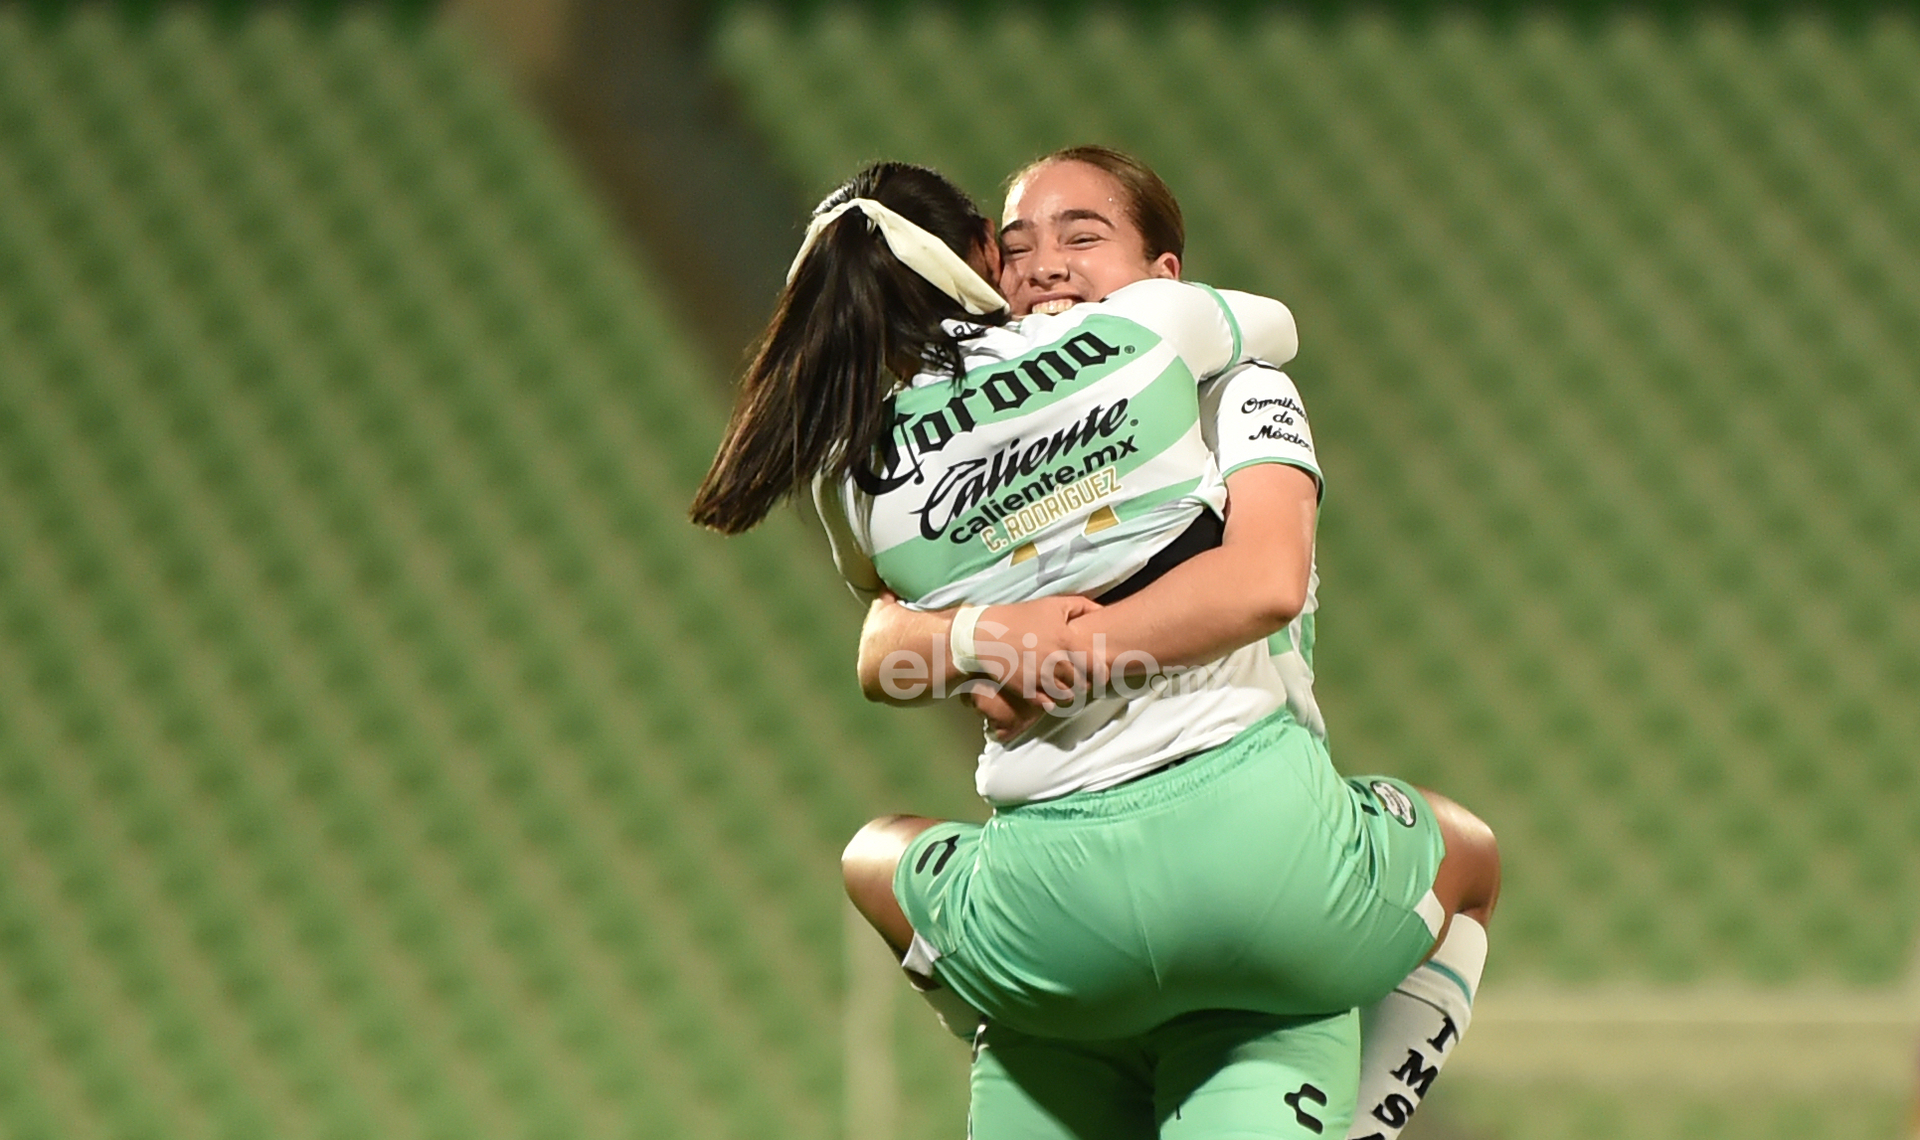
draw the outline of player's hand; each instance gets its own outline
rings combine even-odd
[[[984,717],[986,731],[999,743],[1008,744],[1023,734],[1048,712],[1038,703],[1025,700],[1014,691],[992,687],[981,683],[968,689],[963,699]]]
[[[975,633],[976,652],[992,676],[1024,701],[1048,710],[1082,700],[1093,683],[1091,645],[1072,620],[1100,609],[1099,604],[1082,596],[1066,595],[992,607],[982,616]]]

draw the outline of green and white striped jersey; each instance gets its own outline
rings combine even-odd
[[[1256,358],[1278,364],[1293,357],[1297,343],[1291,314],[1278,301],[1173,281],[1139,282],[1056,316],[1033,316],[1000,328],[956,324],[964,349],[964,377],[922,374],[895,396],[892,431],[871,471],[815,493],[842,572],[858,592],[886,586],[915,608],[937,610],[961,604],[1002,604],[1067,593],[1097,596],[1130,576],[1207,509],[1219,514],[1226,499],[1222,472],[1202,433],[1198,381]],[[1277,708],[1283,693],[1264,645],[1254,645],[1130,696],[1100,696],[1042,722],[1012,745],[988,740],[976,775],[977,788],[992,804],[1009,805],[1111,786],[1174,758],[1220,744]]]

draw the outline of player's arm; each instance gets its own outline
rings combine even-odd
[[[1293,316],[1283,303],[1267,297],[1167,279],[1148,279],[1117,289],[1100,303],[1105,309],[1153,331],[1174,349],[1196,379],[1204,379],[1252,359],[1279,365],[1294,357],[1299,346]]]
[[[1050,599],[1079,608],[1077,618],[1038,605],[993,608],[982,628],[999,636],[998,647],[981,640],[982,651],[1012,652],[1017,644],[1027,652],[1004,660],[1020,665],[1018,691],[1045,694],[1048,686],[1030,672],[1043,671],[1056,695],[1077,687],[1092,675],[1103,678],[1114,660],[1127,652],[1147,655],[1164,669],[1205,663],[1284,628],[1299,613],[1309,588],[1320,475],[1304,408],[1292,379],[1276,368],[1251,364],[1202,386],[1202,434],[1227,474],[1228,508],[1222,546],[1190,559],[1133,597],[1102,610],[1087,599]],[[882,701],[878,668],[890,653],[917,648],[928,657],[949,635],[952,613],[922,614],[885,600],[872,607],[862,641],[861,676],[870,698]],[[951,671],[942,677],[949,687],[959,678]]]
[[[993,662],[993,678],[1020,677],[1019,691],[1041,702],[1109,677],[1115,669],[1154,671],[1204,664],[1284,628],[1304,606],[1310,579],[1319,488],[1311,474],[1280,462],[1243,467],[1228,478],[1229,503],[1221,546],[1187,560],[1135,595],[1108,607],[1071,595],[987,608],[976,629],[977,654]],[[955,611],[915,611],[884,595],[871,606],[860,640],[859,671],[862,690],[870,700],[905,706],[929,703],[936,691],[952,693],[970,677],[954,664],[950,647]],[[1048,670],[1045,664],[1057,647],[1066,653]],[[1045,677],[1024,675],[1037,664]]]
[[[1277,368],[1255,363],[1237,369],[1201,387],[1201,426],[1206,443],[1226,475],[1228,497],[1223,544],[1185,562],[1139,593],[1073,625],[1075,636],[1088,644],[1093,633],[1106,633],[1103,652],[1091,663],[1096,674],[1127,650],[1148,654],[1164,668],[1205,663],[1283,628],[1299,614],[1310,589],[1315,521],[1322,483],[1305,410],[1292,379]]]
[[[1145,667],[1144,654],[1161,670],[1204,664],[1282,629],[1300,613],[1309,591],[1319,486],[1308,472],[1283,463],[1263,463],[1244,467],[1228,477],[1228,506],[1222,545],[1188,559],[1133,596],[1071,620],[1073,640],[1092,653],[1092,670],[1097,678],[1119,664],[1137,672]]]
[[[1060,596],[985,608],[974,627],[975,653],[988,668],[985,673],[971,674],[960,670],[952,651],[951,636],[957,609],[919,611],[902,604],[888,592],[872,602],[861,632],[857,669],[863,694],[870,700],[900,706],[929,704],[938,694],[953,695],[970,679],[1003,680],[1014,673],[1019,657],[1018,643],[1029,632],[1052,643],[1068,638],[1068,622],[1098,607],[1079,596]]]
[[[1064,641],[1038,641],[1031,662],[1042,662],[1057,647],[1082,654],[1083,670],[1056,669],[1049,675],[1057,690],[1071,676],[1104,681],[1111,663],[1129,650],[1146,655],[1126,662],[1143,670],[1147,657],[1163,668],[1207,662],[1285,627],[1310,593],[1313,527],[1322,480],[1304,407],[1292,380],[1277,368],[1255,363],[1238,368],[1201,386],[1201,428],[1208,448],[1225,472],[1229,490],[1226,537],[1220,549],[1203,554],[1110,610],[1071,623]],[[1018,720],[1010,718],[996,729],[1018,731]],[[1038,680],[1021,677],[1022,688]]]
[[[885,584],[853,524],[843,487],[829,480],[817,477],[811,492],[837,568],[855,596],[870,605],[860,638],[857,668],[861,688],[869,700],[905,706],[931,703],[933,692],[947,692],[966,679],[952,664],[951,653],[935,651],[947,645],[955,610],[928,613],[903,606]]]
[[[957,669],[948,648],[955,610],[917,611],[902,605],[888,592],[872,603],[861,631],[857,668],[862,691],[868,700],[905,707],[931,703],[934,692],[948,693],[968,678]]]
[[[1002,743],[1018,737],[1042,714],[1047,704],[1087,686],[1104,686],[1116,672],[1133,675],[1208,663],[1281,630],[1301,612],[1309,587],[1319,486],[1308,471],[1284,463],[1264,462],[1244,467],[1228,478],[1229,502],[1222,545],[1181,563],[1134,596],[1104,607],[1082,598],[1042,599],[1084,607],[1061,624],[1022,625],[1028,605],[988,610],[1003,619],[1003,643],[1029,645],[1025,634],[1034,633],[1035,641],[1020,657],[1013,696],[1031,694],[1031,701],[984,697],[974,702]]]
[[[1282,629],[1298,615],[1308,596],[1319,485],[1306,471],[1280,462],[1244,466],[1228,479],[1229,501],[1222,544],[1177,566],[1137,594],[1107,607],[1073,595],[987,608],[976,630],[977,653],[991,662],[993,680],[1018,680],[1017,690],[1042,702],[1107,678],[1117,664],[1132,672],[1183,667],[1207,663]],[[860,678],[868,699],[899,705],[927,703],[937,675],[941,689],[950,693],[967,678],[951,660],[950,639],[955,611],[919,612],[885,596],[871,606],[860,644]]]

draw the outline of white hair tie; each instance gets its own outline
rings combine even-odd
[[[1007,302],[981,278],[979,274],[938,237],[883,204],[870,198],[855,198],[814,216],[786,278],[790,283],[826,228],[852,209],[864,212],[871,227],[879,230],[895,257],[976,316],[1006,310]]]

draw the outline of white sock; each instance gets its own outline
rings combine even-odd
[[[1396,1140],[1469,1025],[1473,997],[1479,986],[1487,951],[1487,933],[1477,921],[1456,913],[1444,941],[1430,960],[1413,971],[1393,992],[1362,1011],[1362,1049],[1359,1092],[1355,1119],[1348,1140]]]

